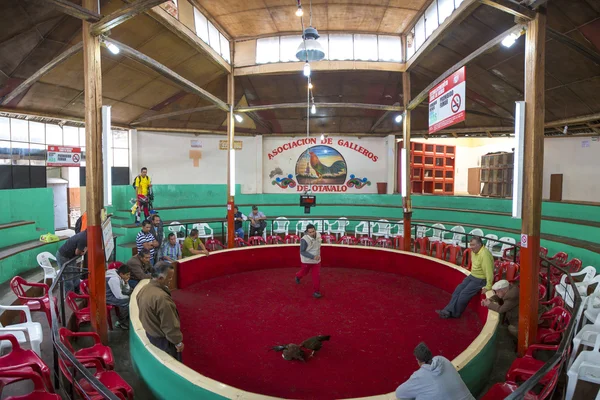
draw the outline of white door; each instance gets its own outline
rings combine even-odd
[[[67,183],[61,183],[59,184],[53,184],[49,185],[53,188],[54,206],[54,222],[55,230],[68,229],[68,214],[67,191]]]

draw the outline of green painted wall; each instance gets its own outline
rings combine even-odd
[[[42,230],[42,233],[54,232],[54,215],[53,196],[52,189],[48,188],[37,188],[35,189],[26,189],[0,190],[0,203],[1,207],[0,218],[0,224],[4,224],[21,220],[36,221],[36,227]],[[5,247],[1,242],[0,247]]]
[[[477,356],[476,356],[458,372],[459,374],[475,398],[483,390],[489,379],[493,366],[493,361],[496,357],[497,346],[496,345],[498,333],[497,328],[488,342]]]
[[[60,246],[65,242],[61,241],[44,245],[36,248],[18,253],[10,257],[0,260],[0,283],[3,283],[24,272],[35,268],[39,268],[36,257],[40,253],[46,251],[55,254],[59,246]]]

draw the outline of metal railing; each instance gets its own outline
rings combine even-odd
[[[72,367],[71,379],[72,383],[69,387],[69,390],[63,390],[64,394],[75,399],[74,386],[76,386],[80,395],[87,399],[92,399],[83,388],[80,383],[81,378],[87,382],[97,393],[93,393],[94,399],[100,394],[104,399],[115,400],[120,399],[97,379],[74,355],[60,340],[59,327],[61,322],[66,325],[65,294],[65,281],[70,281],[83,276],[87,273],[87,269],[76,265],[81,258],[78,256],[68,261],[58,270],[56,278],[53,280],[48,293],[51,316],[51,332],[53,348],[54,369],[54,381],[56,389],[60,388],[61,379],[60,381],[61,370],[59,364],[60,359],[67,368]],[[60,306],[61,318],[60,323],[55,310]],[[59,303],[53,293],[58,290],[58,295]]]

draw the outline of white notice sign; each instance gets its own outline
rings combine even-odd
[[[105,253],[105,260],[109,260],[111,255],[114,250],[114,243],[112,229],[111,218],[107,218],[102,224],[102,229],[103,241]]]
[[[47,148],[47,166],[52,167],[79,167],[81,159],[81,148],[77,147],[63,146],[55,146],[49,145]]]
[[[461,68],[443,81],[429,92],[429,132],[430,134],[457,123],[465,120],[465,94],[466,90],[465,67]]]

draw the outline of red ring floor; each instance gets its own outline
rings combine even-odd
[[[478,335],[483,325],[474,312],[468,309],[460,319],[441,320],[434,311],[444,306],[450,300],[450,294],[417,280],[393,274],[355,269],[329,268],[321,270],[322,299],[313,299],[310,274],[297,286],[293,280],[296,269],[284,268],[241,273],[204,281],[173,293],[180,315],[185,346],[184,363],[199,373],[221,382],[250,392],[290,399],[334,399],[370,396],[392,392],[418,368],[411,351],[419,341],[425,341],[435,355],[443,355],[451,360],[463,351]],[[297,343],[316,334],[331,334],[331,339],[316,356],[305,363],[285,361],[280,354],[269,350],[270,346],[282,343]]]

